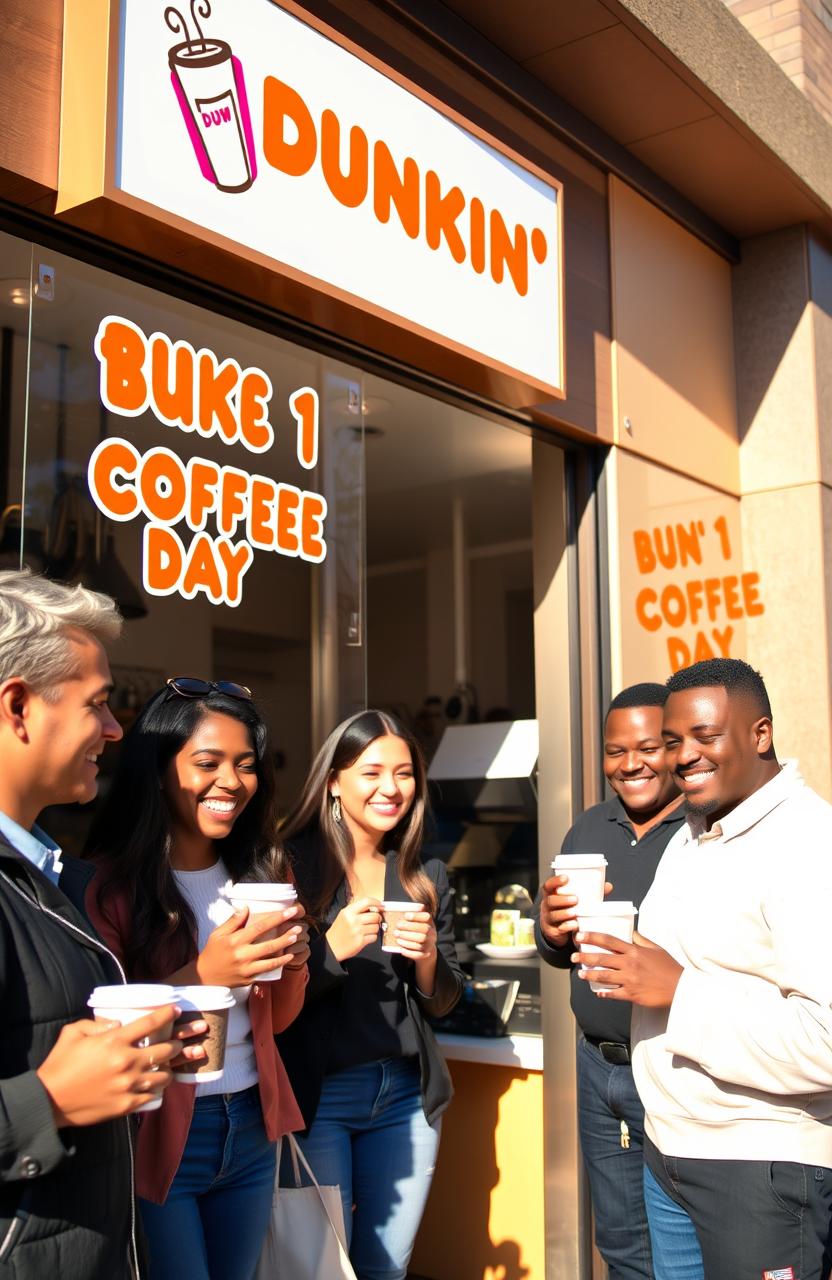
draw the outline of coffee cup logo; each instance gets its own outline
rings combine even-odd
[[[210,0],[191,0],[190,11],[193,28],[197,34],[192,36],[185,18],[172,5],[165,10],[165,21],[171,32],[184,35],[185,39],[171,48],[168,55],[173,86],[202,175],[220,190],[233,193],[246,191],[257,177],[256,155],[247,94],[242,66],[226,41],[205,37],[200,21],[211,15]]]

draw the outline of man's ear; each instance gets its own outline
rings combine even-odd
[[[755,741],[757,753],[761,756],[765,755],[773,749],[773,729],[772,720],[768,717],[760,717],[752,726],[752,731]]]
[[[29,714],[31,706],[32,692],[27,683],[19,677],[13,677],[0,684],[0,724],[11,730],[23,742],[29,741],[28,724]]]

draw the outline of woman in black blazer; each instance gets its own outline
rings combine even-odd
[[[426,771],[418,743],[406,727],[389,714],[370,710],[352,717],[334,730],[314,761],[300,799],[282,829],[283,845],[312,924],[310,975],[303,1012],[277,1040],[308,1130],[300,1142],[319,1183],[340,1186],[351,1259],[359,1280],[403,1280],[430,1185],[439,1141],[440,1117],[452,1098],[451,1080],[425,1014],[441,1016],[457,1003],[464,981],[453,942],[453,914],[446,870],[439,860],[423,861],[421,852],[427,799]],[[383,900],[415,904],[395,929],[380,932]]]

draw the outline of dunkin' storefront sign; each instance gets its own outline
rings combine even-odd
[[[120,69],[113,183],[131,202],[160,209],[344,300],[351,301],[556,394],[562,390],[560,230],[560,185],[496,147],[423,96],[270,0],[192,0],[173,7],[159,0],[121,0]]]

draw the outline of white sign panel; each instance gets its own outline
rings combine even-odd
[[[204,0],[175,8],[158,0],[123,0],[116,185],[127,194],[246,247],[336,293],[549,389],[561,389],[560,187],[521,165],[382,72],[269,0]]]

